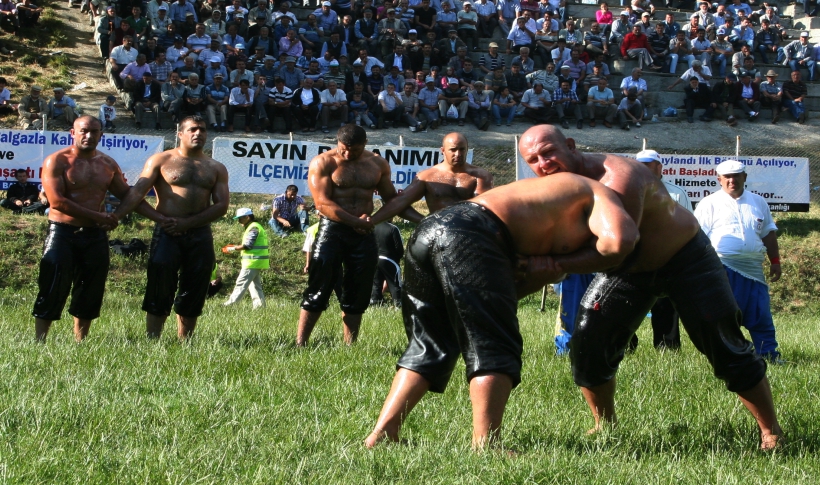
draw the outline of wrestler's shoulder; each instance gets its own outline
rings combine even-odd
[[[484,179],[491,179],[492,175],[489,171],[480,167],[474,166],[476,165],[467,164],[466,168],[466,172],[473,176],[477,178]]]

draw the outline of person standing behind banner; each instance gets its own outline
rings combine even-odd
[[[749,332],[756,353],[771,363],[777,364],[784,363],[780,358],[770,306],[770,300],[762,263],[767,255],[771,264],[769,278],[772,283],[778,281],[782,274],[776,228],[768,205],[764,198],[745,189],[747,174],[743,163],[735,160],[726,160],[716,167],[721,190],[702,199],[694,213],[703,230],[709,238],[725,268],[735,298],[742,312],[742,324]]]
[[[269,250],[267,233],[264,227],[255,220],[255,216],[250,208],[240,208],[233,219],[239,221],[245,228],[241,245],[230,245],[223,248],[227,252],[240,251],[242,268],[237,278],[235,287],[229,298],[223,305],[228,307],[240,300],[248,290],[253,302],[253,308],[263,308],[265,304],[265,298],[262,285],[261,270],[269,268]]]

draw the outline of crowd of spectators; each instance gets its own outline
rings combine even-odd
[[[326,0],[302,21],[292,12],[289,1],[235,0],[124,1],[102,8],[97,0],[86,0],[105,73],[139,128],[152,123],[159,130],[164,112],[174,121],[192,113],[207,117],[211,129],[233,132],[236,115],[244,116],[244,131],[328,131],[331,118],[375,129],[405,126],[414,131],[470,122],[483,131],[522,116],[533,123],[557,122],[566,128],[571,117],[579,129],[600,119],[607,128],[617,121],[622,129],[638,128],[648,115],[644,70],[675,73],[680,62],[688,65],[683,75],[666,89],[684,83],[688,120],[693,123],[693,106],[708,110],[699,119],[710,120],[716,112],[731,125],[738,123],[731,108],[742,108],[750,121],[759,117],[761,106],[773,109],[773,123],[788,109],[800,123],[805,121],[804,93],[799,89],[784,90],[773,76],[763,76],[758,64],[781,63],[813,82],[820,48],[810,45],[808,31],[791,41],[774,5],[765,2],[753,8],[743,1],[689,4],[689,21],[679,25],[671,11],[662,19],[649,0],[634,0],[614,13],[604,1],[593,19],[570,19],[565,0]],[[638,67],[620,83],[610,87],[611,63],[615,58],[638,59]],[[70,101],[45,106],[70,120],[74,109]],[[0,0],[0,13],[15,12],[22,23],[20,4]],[[20,111],[21,126],[37,127],[36,113]],[[486,53],[481,49],[480,39],[490,39]],[[99,112],[114,113],[107,101]]]

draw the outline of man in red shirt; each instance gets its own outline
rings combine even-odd
[[[645,66],[652,66],[652,58],[650,54],[648,40],[647,36],[643,33],[639,24],[632,27],[632,32],[625,35],[621,45],[621,54],[625,60],[632,58],[638,58],[641,69]]]

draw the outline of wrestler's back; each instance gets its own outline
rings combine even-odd
[[[200,213],[211,205],[211,195],[218,178],[218,162],[208,157],[197,158],[181,156],[174,150],[170,150],[158,155],[159,159],[161,177],[157,178],[154,187],[157,194],[157,203],[156,210],[167,216],[172,216],[182,217]]]
[[[48,164],[57,169],[62,168],[63,196],[67,199],[85,208],[98,212],[103,212],[105,196],[115,173],[115,163],[107,156],[100,153],[89,159],[76,157],[73,146],[59,151],[45,160],[46,171],[49,171]],[[96,226],[95,222],[87,218],[70,216],[53,207],[49,212],[49,220],[80,226]],[[48,177],[44,177],[44,184],[52,183]],[[52,186],[52,190],[57,188]]]
[[[605,172],[599,181],[618,194],[628,213],[633,214],[633,209],[643,193],[643,208],[639,226],[640,240],[634,261],[628,272],[639,272],[656,270],[665,264],[688,242],[696,235],[699,229],[699,224],[693,215],[678,204],[671,198],[662,182],[639,162],[621,157],[607,155],[603,164]]]
[[[522,180],[511,184],[500,186],[471,199],[496,214],[504,223],[514,241],[516,253],[522,255],[569,254],[590,243],[592,233],[589,228],[589,210],[593,200],[594,194],[588,181],[578,176],[566,173],[546,177]]]

